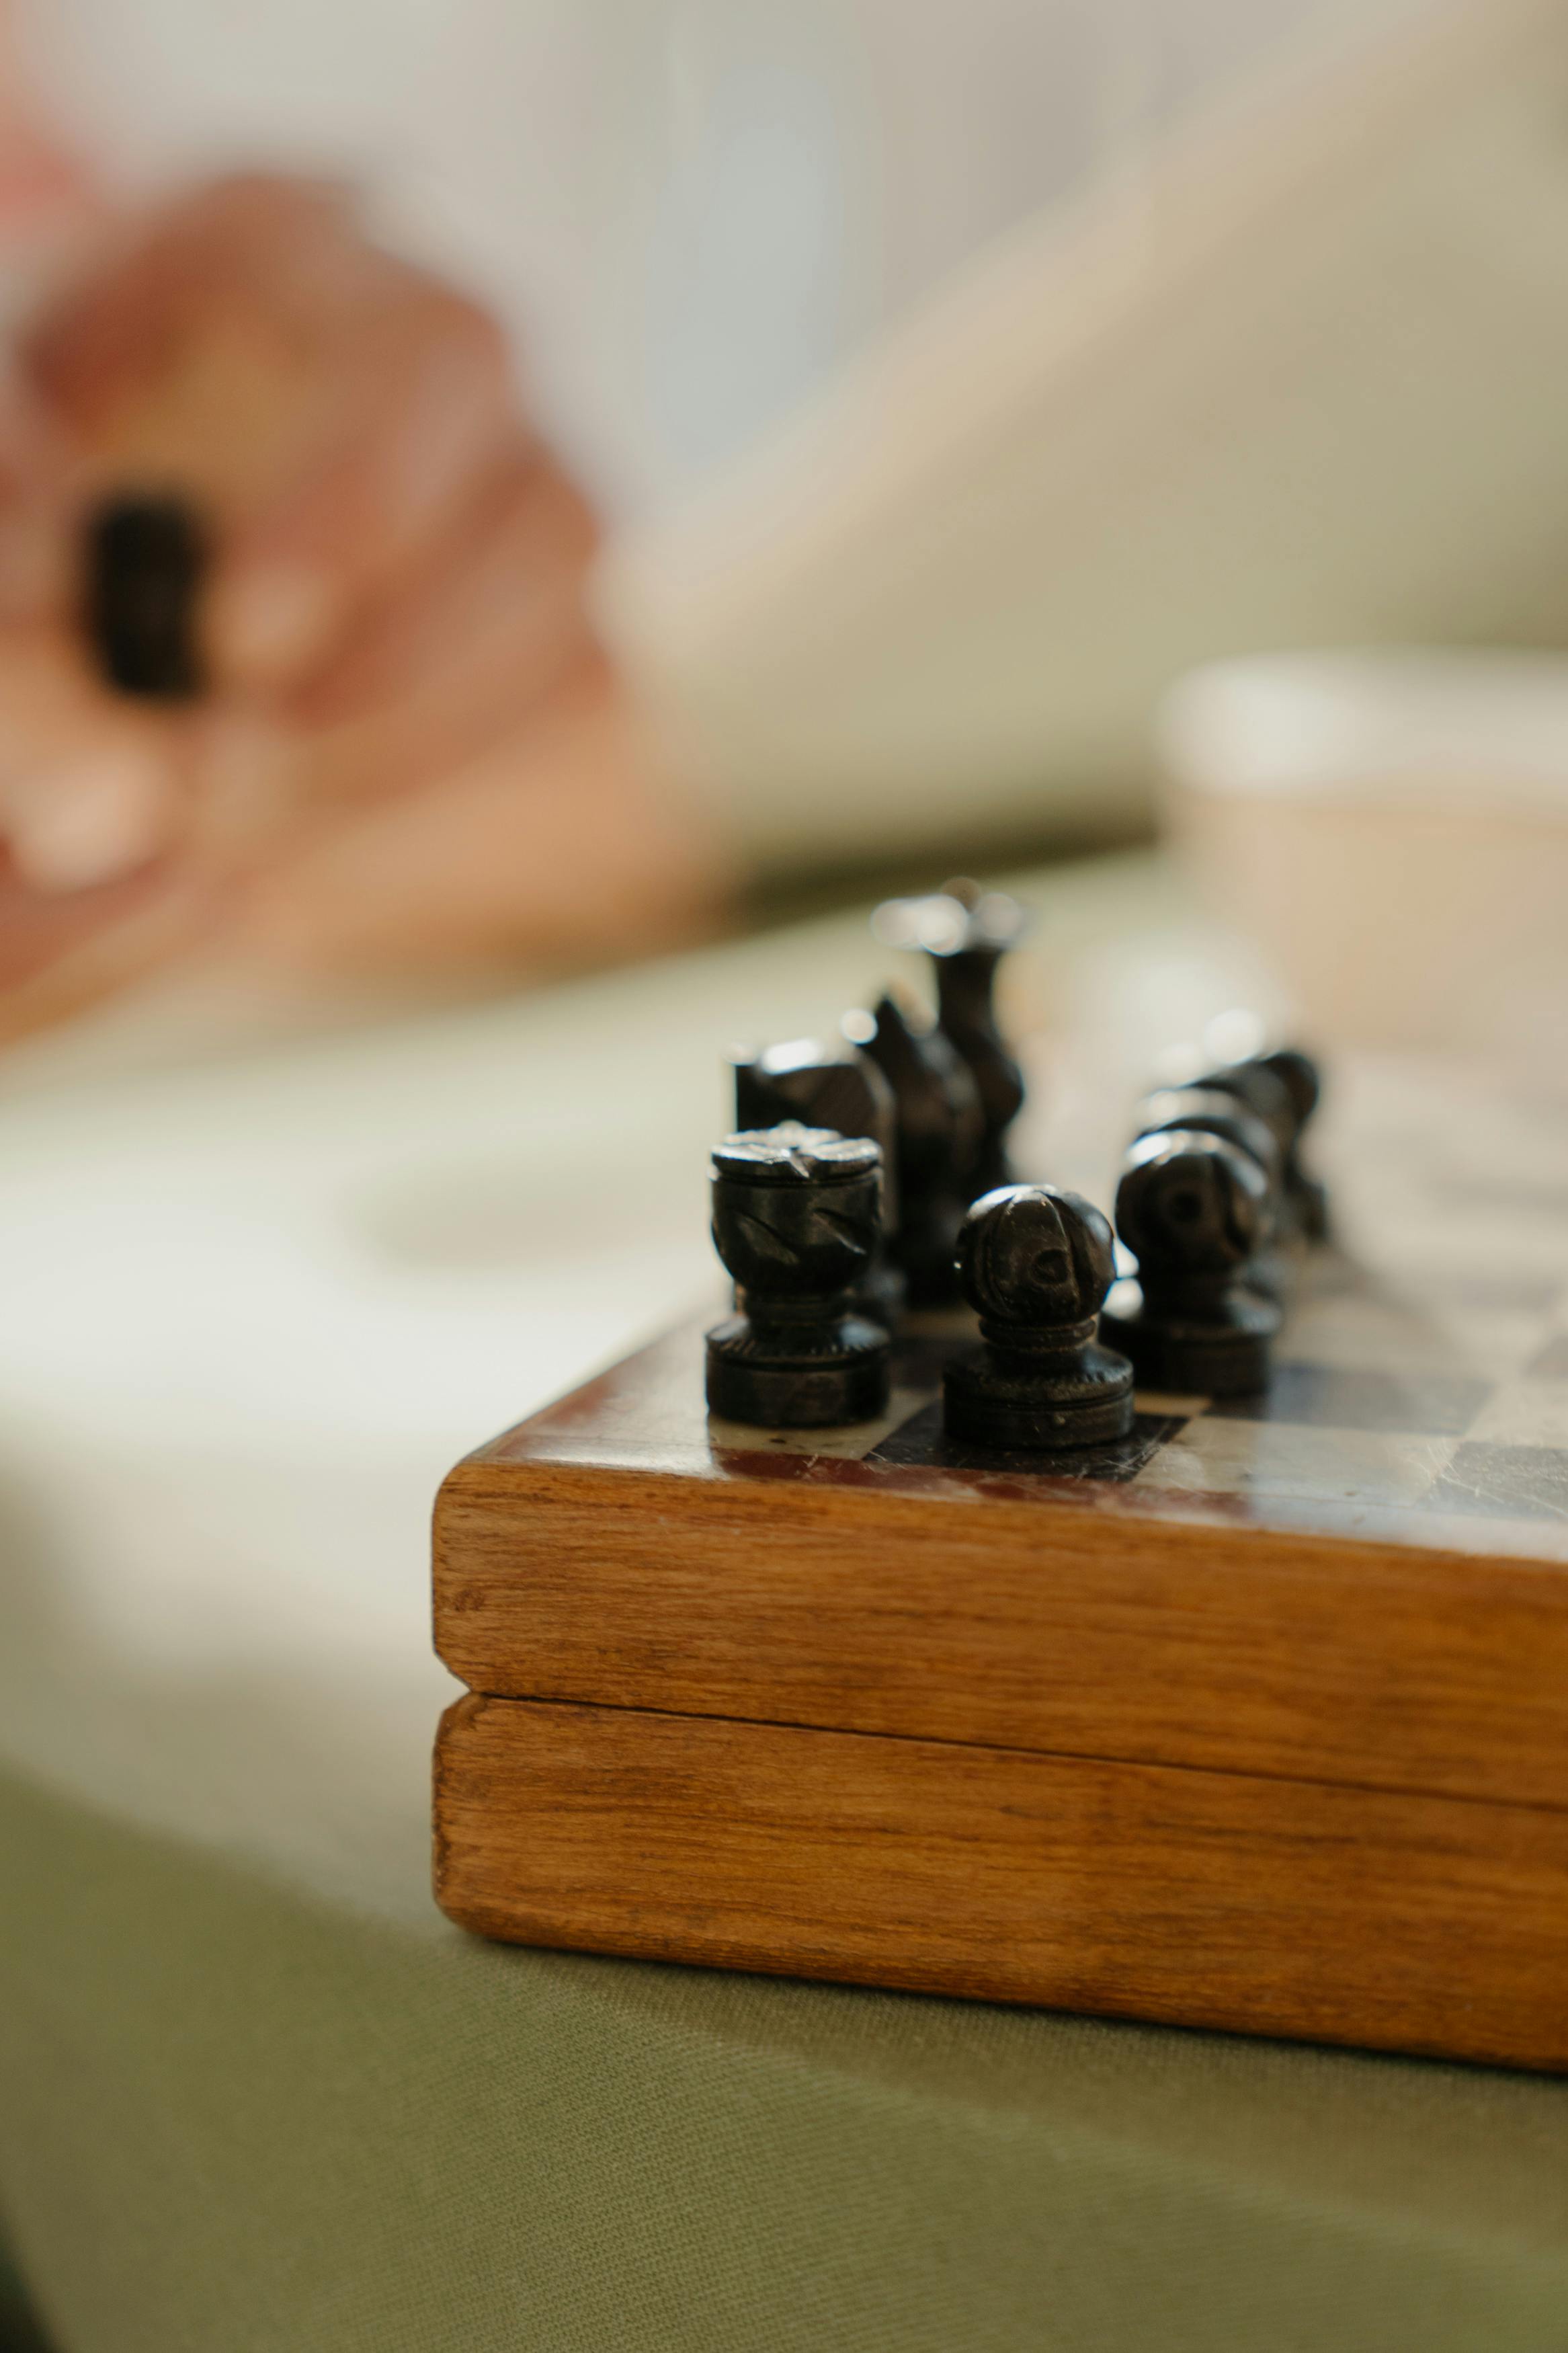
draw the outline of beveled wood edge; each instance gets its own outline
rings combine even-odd
[[[695,1516],[772,1516],[765,1504],[787,1510],[796,1520],[861,1520],[874,1525],[888,1513],[918,1509],[927,1525],[973,1535],[980,1512],[990,1529],[1059,1538],[1060,1548],[1124,1559],[1140,1539],[1205,1555],[1205,1567],[1258,1567],[1265,1555],[1271,1566],[1306,1571],[1320,1566],[1404,1579],[1415,1569],[1458,1582],[1557,1579],[1558,1590],[1546,1596],[1568,1611],[1568,1562],[1540,1556],[1433,1546],[1374,1537],[1136,1507],[1081,1508],[1062,1501],[1049,1507],[991,1496],[969,1501],[902,1490],[700,1476],[650,1466],[566,1460],[497,1461],[483,1448],[462,1458],[442,1480],[433,1506],[432,1535],[437,1576],[444,1573],[445,1514],[458,1500],[506,1507],[560,1500],[585,1504],[612,1489],[624,1505],[644,1501],[664,1514],[686,1502]]]
[[[692,1481],[677,1474],[578,1464],[498,1464],[467,1458],[447,1476],[437,1500],[434,1548],[434,1629],[437,1650],[457,1679],[485,1696],[630,1707],[988,1746],[992,1735],[828,1707],[810,1689],[817,1670],[783,1677],[782,1704],[751,1706],[722,1673],[705,1695],[699,1682],[679,1689],[614,1667],[612,1638],[590,1675],[545,1672],[525,1688],[510,1672],[489,1668],[467,1633],[487,1613],[456,1606],[474,1577],[476,1513],[504,1563],[514,1512],[527,1515],[526,1546],[544,1545],[568,1560],[580,1544],[584,1515],[595,1519],[613,1493],[616,1511],[582,1551],[615,1559],[614,1517],[640,1526],[645,1514],[765,1553],[770,1528],[788,1546],[819,1529],[842,1551],[846,1540],[885,1538],[889,1524],[880,1493],[789,1487],[787,1498],[765,1485]],[[1404,1655],[1410,1609],[1460,1626],[1476,1615],[1494,1623],[1502,1600],[1527,1615],[1568,1613],[1568,1578],[1542,1582],[1541,1563],[1473,1554],[1429,1554],[1401,1545],[1362,1546],[1337,1536],[1158,1519],[1135,1521],[989,1501],[983,1506],[941,1500],[897,1521],[902,1548],[926,1556],[1011,1535],[1022,1540],[1031,1570],[1044,1544],[1078,1585],[1064,1599],[1067,1626],[1095,1599],[1083,1582],[1117,1562],[1131,1576],[1179,1588],[1184,1575],[1200,1573],[1211,1595],[1228,1577],[1264,1575],[1289,1621],[1292,1592],[1306,1618],[1343,1599],[1347,1645],[1376,1672]],[[1521,1715],[1500,1763],[1485,1713],[1498,1704],[1496,1661],[1477,1703],[1443,1704],[1441,1746],[1453,1767],[1435,1763],[1430,1745],[1331,1757],[1330,1770],[1302,1771],[1298,1762],[1319,1707],[1308,1689],[1284,1704],[1300,1720],[1253,1740],[1240,1718],[1235,1736],[1173,1750],[1166,1739],[1128,1737],[1128,1725],[1142,1722],[1139,1683],[1159,1668],[1160,1630],[1181,1620],[1156,1590],[1147,1596],[1152,1652],[1144,1665],[1131,1639],[1117,1691],[1091,1703],[1106,1736],[1085,1736],[1082,1715],[1061,1725],[1073,1736],[1016,1743],[1033,1751],[1382,1790],[1568,1810],[1568,1779],[1559,1768],[1555,1716],[1542,1732],[1541,1694]],[[577,1522],[552,1536],[552,1504]],[[1279,1678],[1259,1688],[1279,1707]],[[1291,1680],[1289,1641],[1282,1645],[1283,1672]]]
[[[448,1704],[440,1717],[433,1756],[433,1896],[443,1915],[462,1931],[525,1948],[603,1955],[609,1957],[966,2000],[1072,2016],[1110,2018],[1168,2030],[1209,2032],[1461,2064],[1568,2074],[1568,2052],[1513,2041],[1471,2041],[1469,2048],[1401,2030],[1397,2037],[1336,2029],[1321,2015],[1297,2028],[1269,2022],[1198,1994],[1179,2009],[1152,2010],[1147,2001],[1109,1991],[1090,2006],[1009,1990],[955,1968],[929,1973],[881,1955],[862,1964],[841,1953],[815,1966],[809,1950],[799,1944],[785,1957],[752,1943],[710,1939],[711,1949],[698,1957],[683,1935],[643,1925],[618,1930],[596,1924],[591,1945],[563,1927],[531,1921],[526,1936],[520,1933],[515,1908],[464,1898],[445,1820],[449,1742],[483,1712],[498,1709],[584,1711],[579,1704],[499,1697],[469,1692]],[[1130,1761],[1143,1769],[1180,1774],[1190,1768]],[[770,1725],[812,1736],[828,1727]],[[1528,1816],[1551,1810],[1523,1806],[1501,1810]],[[1063,1765],[1122,1761],[1065,1757]],[[1039,1751],[1012,1752],[1043,1763]],[[1423,1792],[1386,1792],[1418,1799]]]

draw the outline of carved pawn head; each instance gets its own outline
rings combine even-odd
[[[784,1123],[768,1130],[742,1132],[727,1138],[712,1154],[712,1235],[720,1258],[753,1306],[765,1301],[770,1312],[784,1312],[792,1302],[817,1302],[847,1291],[863,1280],[879,1235],[881,1152],[872,1139],[843,1137],[834,1131]]]
[[[1318,1067],[1309,1055],[1299,1048],[1283,1048],[1262,1057],[1262,1062],[1284,1085],[1290,1098],[1298,1134],[1308,1124],[1317,1109],[1321,1098],[1321,1082]]]
[[[1275,1131],[1236,1094],[1195,1087],[1156,1091],[1145,1098],[1136,1110],[1140,1138],[1159,1131],[1183,1131],[1216,1136],[1250,1155],[1263,1171],[1270,1187],[1281,1182],[1284,1158]]]
[[[1223,1276],[1246,1263],[1264,1239],[1268,1207],[1267,1180],[1252,1156],[1224,1138],[1207,1133],[1175,1130],[1146,1134],[1133,1147],[1116,1199],[1117,1230],[1138,1260],[1145,1285],[1164,1276]]]
[[[1104,1215],[1083,1197],[1046,1185],[1000,1187],[978,1199],[968,1211],[958,1238],[958,1270],[963,1293],[980,1314],[986,1336],[1014,1345],[1028,1345],[1031,1332],[1051,1335],[1053,1344],[1066,1345],[1092,1327],[1114,1273],[1112,1231]]]
[[[1291,1086],[1277,1071],[1261,1061],[1254,1060],[1233,1064],[1200,1074],[1192,1083],[1200,1090],[1231,1095],[1270,1128],[1282,1155],[1289,1153],[1300,1128]]]

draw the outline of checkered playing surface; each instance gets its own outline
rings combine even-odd
[[[1568,1101],[1518,1097],[1480,1073],[1370,1064],[1342,1076],[1338,1113],[1320,1156],[1331,1183],[1339,1241],[1309,1261],[1287,1322],[1270,1390],[1251,1400],[1141,1396],[1135,1435],[1121,1446],[1045,1461],[952,1446],[942,1434],[942,1361],[970,1336],[962,1320],[906,1336],[897,1350],[890,1411],[875,1426],[833,1432],[763,1432],[710,1421],[702,1410],[700,1326],[688,1327],[537,1417],[500,1444],[503,1454],[649,1464],[687,1475],[877,1486],[915,1497],[941,1493],[1329,1532],[1438,1548],[1568,1558]]]

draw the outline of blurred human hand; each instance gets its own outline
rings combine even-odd
[[[281,968],[356,974],[544,970],[629,954],[692,928],[720,892],[720,860],[705,828],[658,766],[585,610],[596,533],[591,512],[521,413],[499,331],[475,304],[369,243],[340,190],[250,176],[209,185],[116,235],[24,336],[0,435],[0,1036],[49,1019],[198,947]],[[134,702],[103,687],[80,633],[79,554],[84,514],[108,491],[148,487],[184,492],[204,515],[216,552],[201,629],[209,690],[193,705]]]

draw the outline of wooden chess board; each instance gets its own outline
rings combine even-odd
[[[502,1938],[1568,2069],[1568,1103],[1516,1099],[1488,1079],[1387,1071],[1362,1082],[1334,1155],[1342,1243],[1310,1262],[1267,1394],[1245,1400],[1142,1395],[1131,1440],[1050,1461],[952,1447],[940,1426],[943,1356],[971,1335],[962,1317],[912,1327],[899,1344],[889,1410],[874,1425],[825,1433],[757,1431],[710,1421],[702,1406],[701,1320],[671,1334],[468,1458],[444,1485],[435,1531],[437,1645],[471,1693],[447,1714],[437,1755],[437,1895],[454,1919]]]

